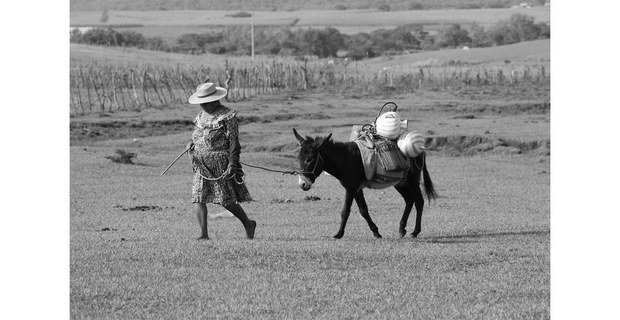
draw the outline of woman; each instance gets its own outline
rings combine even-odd
[[[249,219],[239,202],[253,201],[243,181],[243,173],[239,162],[240,146],[238,139],[238,121],[236,117],[237,112],[222,105],[219,100],[226,96],[227,92],[225,88],[217,87],[212,83],[208,82],[198,86],[196,92],[187,100],[191,104],[199,104],[202,110],[195,119],[195,129],[192,135],[192,140],[187,147],[189,151],[194,171],[192,198],[202,235],[197,239],[209,239],[207,227],[207,210],[206,203],[213,203],[223,206],[242,222],[248,239],[253,239],[256,226],[256,222]]]

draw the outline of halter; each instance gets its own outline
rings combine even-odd
[[[323,160],[322,155],[321,157],[320,151],[317,150],[317,154],[318,156],[315,164],[312,170],[313,171],[306,171],[297,173],[300,174],[312,174],[314,177],[315,180],[318,176],[315,172],[318,166],[319,162]]]

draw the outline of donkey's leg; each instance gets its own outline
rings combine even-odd
[[[368,224],[370,229],[373,233],[376,238],[382,238],[382,237],[378,231],[378,227],[376,225],[372,220],[369,214],[367,204],[366,204],[362,189],[360,189],[355,195],[355,200],[358,206],[360,213],[365,220],[366,220]]]
[[[415,204],[416,212],[416,221],[414,230],[411,234],[412,237],[417,237],[417,236],[421,231],[421,225],[422,215],[424,204],[424,199],[423,195],[419,186],[419,184],[414,185],[416,186],[412,186],[413,190],[413,199]]]
[[[340,228],[338,232],[334,237],[334,238],[339,239],[343,237],[346,225],[350,212],[350,211],[354,196],[354,191],[351,190],[347,188],[346,191],[345,200],[343,208],[341,212],[341,221]]]
[[[394,187],[401,195],[405,201],[405,206],[402,217],[400,221],[399,233],[402,238],[406,235],[406,228],[409,216],[411,212],[414,202],[414,197],[412,192],[411,187],[408,183],[400,183]]]

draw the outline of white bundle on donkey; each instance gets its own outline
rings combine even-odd
[[[367,187],[377,189],[393,186],[404,177],[406,171],[411,165],[411,159],[421,154],[424,150],[424,137],[416,131],[408,129],[408,120],[401,120],[397,112],[397,105],[391,101],[383,105],[373,123],[361,126],[353,125],[350,141],[356,142],[360,150],[367,180]],[[382,114],[384,107],[390,104],[394,105],[393,110]]]

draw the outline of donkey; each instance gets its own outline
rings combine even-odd
[[[321,173],[325,171],[339,180],[346,191],[345,201],[341,213],[341,220],[340,227],[334,238],[338,239],[343,238],[353,199],[355,199],[362,217],[366,220],[370,229],[376,238],[381,238],[378,228],[370,217],[362,189],[368,186],[359,149],[355,142],[335,142],[331,140],[331,133],[326,137],[301,137],[294,127],[293,132],[301,147],[298,155],[301,171],[299,175],[299,185],[302,190],[308,191]],[[401,194],[405,201],[405,208],[400,223],[399,233],[401,237],[405,237],[407,222],[414,203],[416,210],[416,224],[411,236],[416,238],[421,231],[421,221],[424,203],[424,199],[420,187],[420,179],[422,173],[424,178],[424,189],[429,201],[438,197],[436,193],[425,163],[425,153],[410,159],[410,167],[406,172],[405,177],[393,187]]]

